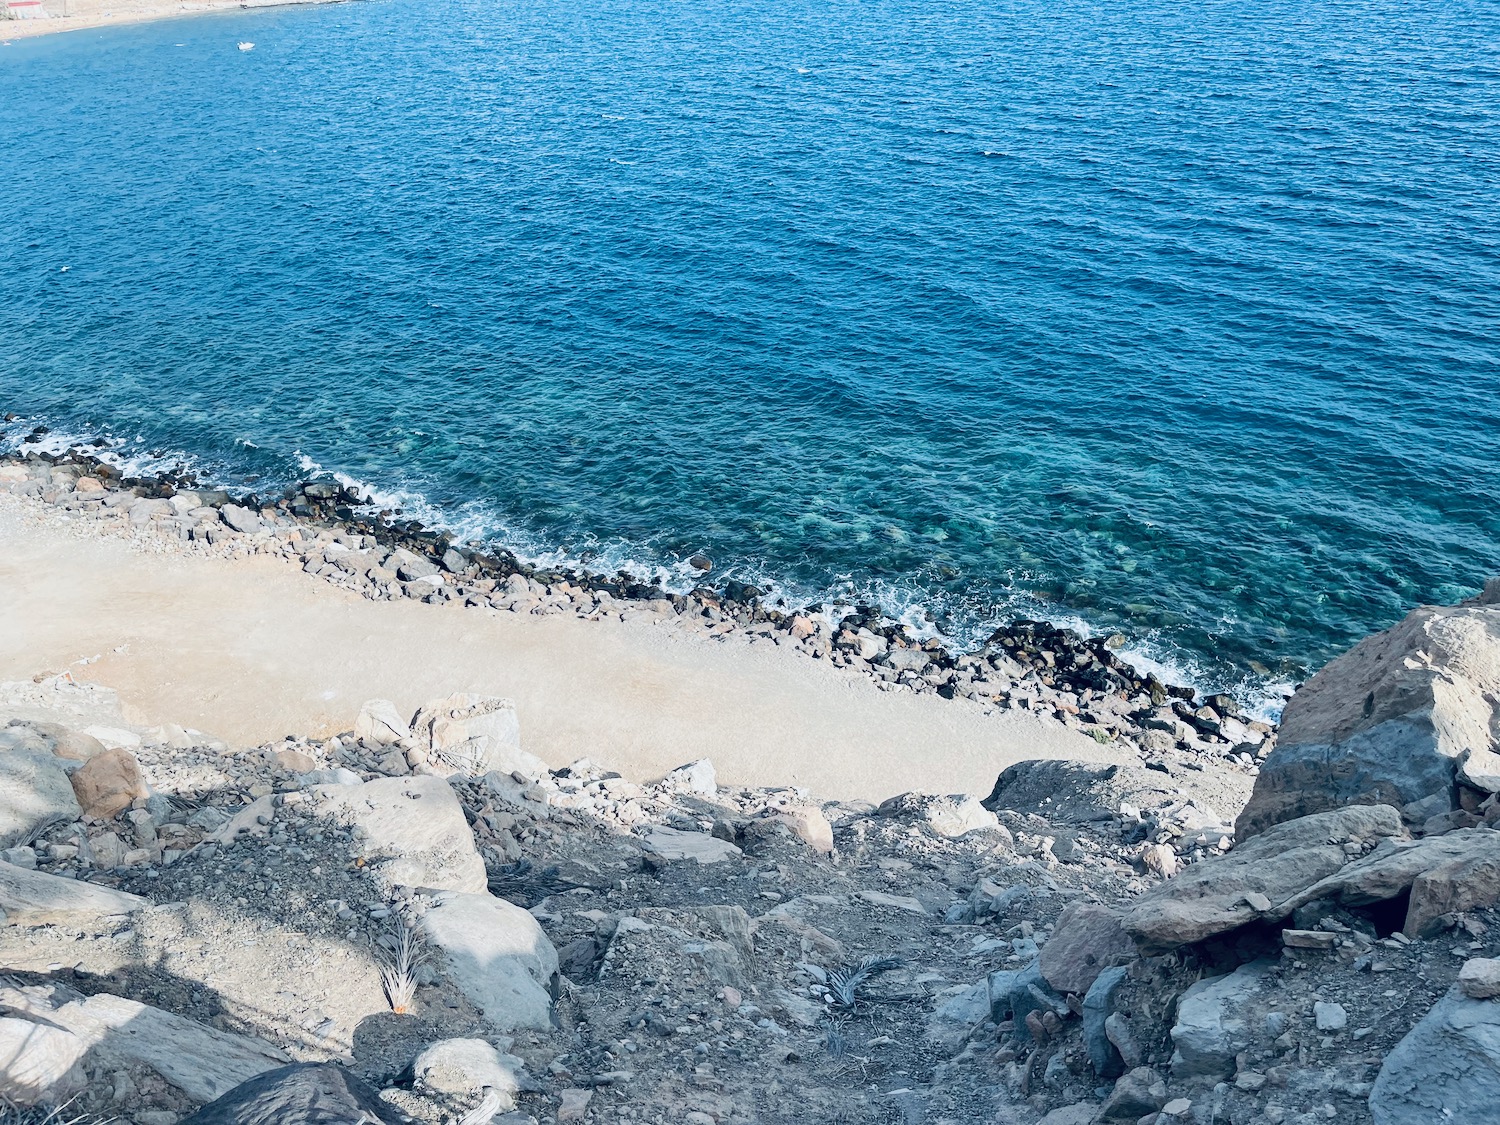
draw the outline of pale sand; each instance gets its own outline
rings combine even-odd
[[[44,0],[43,8],[51,18],[0,20],[0,43],[49,34],[184,16],[209,12],[222,12],[248,8],[287,6],[293,4],[335,2],[337,0],[207,0],[190,3],[155,0]]]
[[[422,702],[461,690],[506,695],[518,703],[524,745],[556,767],[586,756],[633,779],[653,778],[691,759],[711,757],[723,783],[751,785],[800,785],[823,797],[880,799],[908,789],[986,794],[1005,765],[1031,757],[1127,760],[1075,731],[1021,712],[985,715],[977,703],[881,691],[866,679],[766,641],[715,640],[674,619],[596,621],[359,598],[267,556],[233,560],[176,553],[150,554],[80,523],[68,524],[38,503],[0,495],[0,681],[71,667],[75,678],[118,688],[128,720],[141,726],[173,721],[248,746],[296,733],[326,735],[350,729],[364,699],[389,698],[408,714]]]

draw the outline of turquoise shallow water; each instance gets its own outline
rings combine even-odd
[[[104,434],[141,464],[188,462],[228,482],[271,488],[316,467],[356,478],[436,522],[609,569],[627,562],[686,583],[691,552],[797,598],[867,598],[968,641],[1000,617],[1034,613],[1114,631],[1204,682],[1257,685],[1301,674],[1418,601],[1455,599],[1500,567],[1500,3],[1209,3],[929,0],[862,3],[384,1],[211,16],[19,42],[0,49],[0,158],[10,206],[0,228],[0,405],[67,436]]]

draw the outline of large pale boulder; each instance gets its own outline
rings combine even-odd
[[[489,894],[451,893],[438,894],[434,906],[422,916],[419,927],[428,945],[437,951],[441,970],[483,1012],[487,1021],[500,1030],[549,1027],[558,961],[555,949],[530,912]]]
[[[1500,1001],[1470,999],[1455,986],[1431,1008],[1386,1057],[1368,1100],[1375,1125],[1432,1125],[1437,1122],[1493,1122],[1500,1099]]]
[[[497,697],[466,693],[460,693],[424,705],[412,720],[413,735],[425,743],[431,766],[445,773],[476,777],[495,771],[506,773],[518,772],[533,777],[540,777],[547,773],[545,762],[521,749],[518,719],[513,701]]]
[[[1262,765],[1251,798],[1237,821],[1236,836],[1240,841],[1281,822],[1353,802],[1414,806],[1412,816],[1424,818],[1454,807],[1454,783],[1460,767],[1471,753],[1476,758],[1467,780],[1488,786],[1492,777],[1500,785],[1487,755],[1500,751],[1500,633],[1500,580],[1491,580],[1482,596],[1452,607],[1419,607],[1393,628],[1367,638],[1308,680],[1285,706],[1276,749]]]
[[[82,1063],[88,1045],[86,1041],[64,1029],[15,1017],[0,1017],[0,1098],[22,1107],[63,1103],[86,1086],[86,1077]]]
[[[135,895],[86,882],[64,878],[0,862],[0,924],[31,926],[54,924],[79,924],[104,918],[127,915],[151,905],[147,900]]]
[[[82,812],[66,773],[56,759],[50,755],[19,751],[0,751],[0,848],[8,848],[26,842],[51,824],[77,820]]]
[[[69,1034],[73,1042],[56,1044],[59,1049],[76,1050],[75,1062],[87,1058],[90,1065],[106,1069],[148,1067],[195,1102],[214,1099],[246,1079],[287,1062],[282,1051],[259,1040],[224,1032],[134,1001],[104,993],[87,997],[61,986],[0,986],[0,1007],[8,1017]]]
[[[1205,940],[1257,920],[1272,921],[1287,917],[1301,892],[1341,870],[1349,858],[1343,846],[1351,842],[1365,847],[1380,840],[1404,835],[1400,812],[1386,805],[1356,805],[1279,824],[1227,853],[1198,864],[1133,900],[1122,916],[1123,926],[1146,951],[1162,951]]]
[[[358,785],[320,785],[312,787],[315,813],[354,827],[357,839],[380,884],[387,890],[399,886],[475,893],[487,890],[487,874],[459,801],[445,780],[430,776],[381,778]]]
[[[440,1040],[425,1047],[414,1060],[412,1068],[416,1088],[425,1093],[454,1096],[472,1095],[488,1087],[498,1095],[501,1109],[513,1109],[516,1095],[520,1090],[524,1064],[520,1058],[500,1051],[484,1039],[464,1038]]]
[[[356,720],[354,731],[356,737],[368,743],[383,745],[393,744],[410,735],[410,727],[390,700],[376,699],[365,702]]]
[[[1410,937],[1429,937],[1441,929],[1444,916],[1493,906],[1500,897],[1500,832],[1480,829],[1470,839],[1470,846],[1461,853],[1419,874],[1413,881],[1403,932]]]

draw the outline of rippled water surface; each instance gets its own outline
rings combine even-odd
[[[187,19],[19,42],[0,49],[0,156],[9,206],[0,226],[0,405],[71,434],[109,433],[128,455],[184,456],[231,482],[283,483],[313,464],[355,477],[467,532],[612,565],[627,560],[679,574],[693,550],[799,596],[869,596],[970,639],[999,617],[1036,611],[1130,634],[1142,648],[1216,682],[1299,674],[1418,601],[1459,597],[1500,566],[1500,3],[1216,3],[924,0],[864,3],[383,0]]]

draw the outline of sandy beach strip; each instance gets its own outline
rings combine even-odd
[[[0,20],[0,44],[51,34],[214,12],[223,12],[252,8],[291,6],[295,4],[340,2],[337,0],[232,0],[196,2],[162,2],[158,0],[20,0],[11,11],[32,10],[37,7],[46,14],[45,18],[13,18]],[[0,0],[0,10],[4,10],[5,4]]]
[[[427,700],[461,690],[509,696],[518,703],[525,745],[556,768],[584,756],[635,779],[652,777],[695,758],[710,757],[727,784],[804,786],[815,793],[877,800],[905,790],[986,793],[1003,767],[1026,758],[1061,757],[1104,762],[1134,758],[1053,721],[1020,711],[988,715],[976,702],[878,690],[868,679],[742,635],[709,637],[669,617],[598,621],[399,601],[371,601],[330,586],[272,555],[227,559],[177,549],[170,541],[139,542],[28,498],[0,495],[0,680],[68,670],[78,679],[118,688],[130,721],[148,725],[169,721],[197,726],[235,745],[255,745],[294,732],[330,734],[351,728],[363,700],[386,697],[408,712]]]

